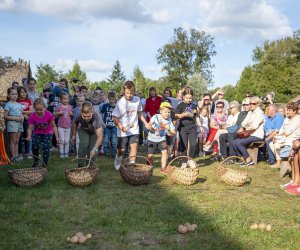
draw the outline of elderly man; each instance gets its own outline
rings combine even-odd
[[[272,165],[276,162],[275,156],[270,147],[270,143],[273,141],[273,137],[274,137],[281,127],[284,121],[285,117],[277,112],[277,108],[275,104],[272,104],[268,106],[267,114],[265,117],[264,131],[265,133],[265,140],[267,152],[268,157],[267,162]]]

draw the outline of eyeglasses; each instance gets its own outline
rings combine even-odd
[[[251,104],[243,104],[243,106],[249,106]]]
[[[250,105],[257,105],[257,103],[250,103]]]

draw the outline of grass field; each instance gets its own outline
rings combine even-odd
[[[269,168],[266,164],[260,163],[249,170],[252,180],[251,184],[240,187],[229,186],[219,182],[216,176],[216,169],[218,164],[203,158],[197,159],[200,166],[200,173],[198,182],[191,186],[180,186],[171,184],[159,171],[159,157],[155,161],[155,168],[151,183],[146,186],[130,186],[122,180],[118,172],[113,169],[113,158],[101,157],[97,159],[101,172],[96,184],[82,188],[71,186],[64,177],[64,170],[68,159],[59,160],[56,153],[52,153],[49,165],[49,171],[46,181],[39,186],[28,188],[14,186],[7,175],[8,166],[2,166],[0,170],[0,249],[140,249],[144,248],[155,249],[300,249],[300,198],[289,195],[279,188],[279,184],[287,182],[289,178],[279,179],[277,171]],[[92,234],[93,238],[82,245],[73,245],[66,242],[66,238],[79,231]],[[198,227],[196,231],[183,235],[176,233],[177,225],[187,222],[196,223]],[[272,232],[264,232],[249,229],[251,223],[262,223],[272,224]]]

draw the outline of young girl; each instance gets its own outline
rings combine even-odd
[[[195,155],[196,146],[197,142],[196,137],[197,139],[197,124],[201,128],[202,124],[201,124],[199,116],[197,116],[197,105],[192,103],[193,97],[193,92],[191,88],[187,87],[182,91],[183,102],[179,103],[175,111],[175,117],[179,120],[179,124],[178,128],[182,155],[187,155],[193,159]],[[187,152],[188,148],[189,150],[188,155]]]
[[[46,106],[42,98],[38,98],[34,101],[33,106],[35,111],[30,116],[29,120],[29,124],[27,134],[28,134],[27,139],[29,142],[32,138],[32,149],[34,160],[33,167],[37,167],[38,165],[39,148],[42,146],[43,154],[43,160],[46,166],[48,166],[49,154],[50,150],[50,146],[52,138],[54,132],[58,145],[60,142],[58,135],[57,128],[54,121],[54,116],[50,112],[46,110]],[[32,134],[32,129],[33,131],[33,137]]]
[[[209,130],[209,126],[208,109],[206,108],[202,108],[199,115],[201,124],[202,124],[202,131],[200,126],[199,128],[198,126],[198,131],[197,129],[198,135],[198,140],[199,152],[199,156],[203,156],[204,154],[203,147],[206,142],[206,141],[208,134]]]
[[[81,111],[80,115],[76,119],[73,125],[72,130],[72,143],[74,144],[76,140],[76,131],[78,131],[79,141],[79,145],[78,158],[84,158],[88,157],[94,160],[98,152],[98,149],[102,142],[103,135],[102,130],[102,125],[103,121],[100,115],[93,111],[93,107],[91,102],[86,102],[82,103]],[[82,159],[78,161],[78,167],[83,167],[88,164]]]
[[[60,156],[60,158],[68,158],[69,146],[70,137],[71,133],[72,121],[71,117],[73,116],[73,109],[71,105],[69,103],[69,95],[66,93],[62,93],[60,99],[61,97],[61,104],[57,106],[56,111],[56,118],[58,118],[58,122],[57,124],[58,128],[58,132],[61,143],[59,146]]]
[[[30,144],[29,142],[25,140],[27,138],[28,122],[29,117],[32,112],[33,108],[32,107],[32,103],[30,99],[28,98],[27,94],[27,90],[22,86],[21,86],[17,88],[18,96],[17,102],[21,104],[23,108],[23,114],[24,118],[23,127],[23,131],[21,134],[21,139],[19,142],[19,152],[27,154],[29,154],[30,150]]]
[[[17,94],[17,90],[12,87],[10,87],[7,91],[8,101],[5,106],[4,109],[4,117],[7,121],[7,125],[6,125],[10,143],[9,142],[10,153],[12,158],[16,157],[18,154],[18,145],[21,133],[22,131],[23,133],[23,127],[24,117],[22,113],[23,113],[23,108],[21,104],[17,102],[18,95]]]

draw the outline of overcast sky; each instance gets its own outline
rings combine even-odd
[[[251,63],[252,50],[257,46],[261,46],[266,39],[270,40],[292,35],[293,31],[300,28],[300,2],[296,0],[190,0],[79,0],[0,0],[0,56],[11,56],[15,59],[22,58],[30,61],[34,72],[39,62],[48,63],[65,72],[72,67],[74,60],[78,60],[83,70],[87,72],[88,78],[93,81],[106,79],[110,75],[114,62],[119,59],[123,70],[128,78],[132,77],[133,69],[137,64],[148,78],[156,79],[164,75],[156,61],[156,51],[171,39],[175,27],[193,28],[207,32],[215,38],[215,42],[217,54],[213,59],[214,87],[236,83],[244,67]]]

